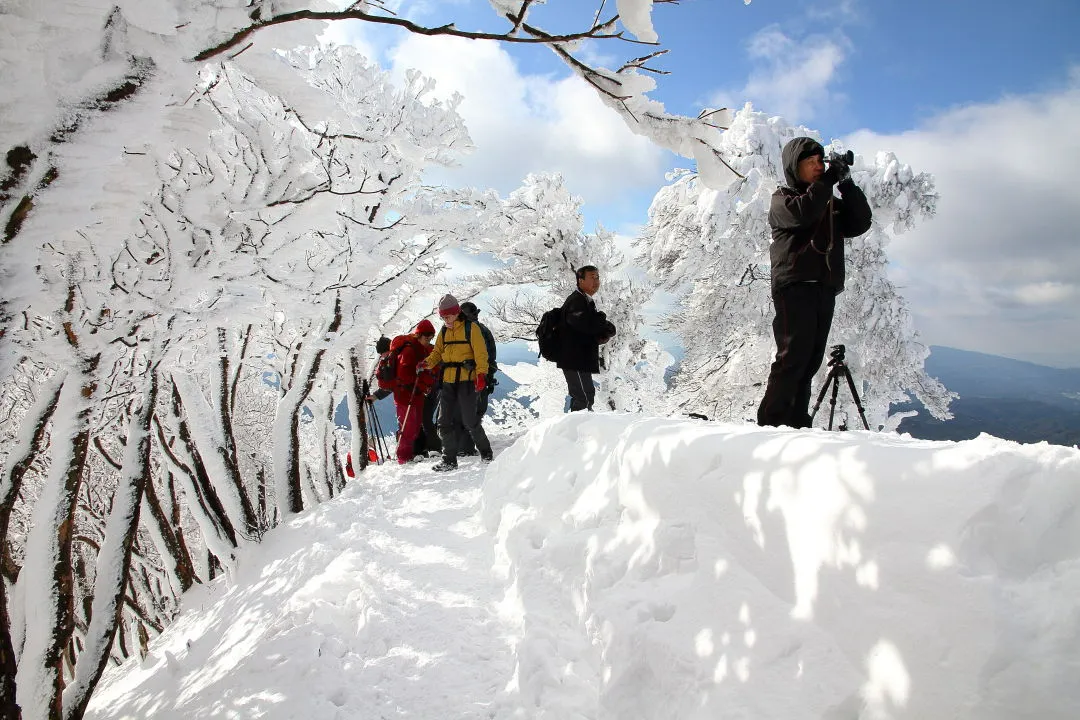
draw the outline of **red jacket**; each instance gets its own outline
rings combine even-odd
[[[435,377],[432,371],[426,369],[417,375],[417,365],[431,353],[431,347],[425,348],[414,334],[396,336],[391,343],[391,353],[397,352],[396,385],[393,391],[395,403],[407,404],[422,399],[435,385]]]

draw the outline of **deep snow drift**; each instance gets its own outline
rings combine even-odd
[[[429,463],[375,468],[351,484],[342,497],[298,516],[247,553],[228,580],[188,593],[180,619],[155,643],[145,661],[109,671],[90,709],[92,718],[621,718],[936,719],[1075,718],[1080,711],[1080,450],[1043,444],[1024,446],[984,436],[962,443],[920,441],[886,434],[778,430],[622,415],[579,413],[539,424],[510,447],[496,439],[497,462],[487,467],[468,461],[455,474],[433,475]]]

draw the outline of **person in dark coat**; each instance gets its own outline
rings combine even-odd
[[[764,426],[810,427],[809,406],[812,380],[820,367],[827,347],[836,296],[843,288],[845,277],[844,239],[859,236],[871,228],[872,212],[864,194],[850,177],[850,169],[845,162],[832,162],[825,168],[823,146],[812,138],[800,137],[788,142],[781,152],[787,186],[779,187],[772,196],[769,216],[772,238],[770,249],[771,271],[771,290],[775,312],[773,331],[777,352],[771,367],[766,390],[758,410],[758,424]],[[834,197],[834,187],[841,197]]]
[[[600,287],[600,279],[597,267],[587,264],[576,271],[577,289],[567,297],[562,307],[562,322],[560,328],[559,352],[557,367],[563,370],[571,400],[570,411],[592,410],[595,392],[592,375],[600,370],[599,346],[607,341],[616,334],[616,328],[596,306],[593,297]]]

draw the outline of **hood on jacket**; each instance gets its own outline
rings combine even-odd
[[[808,137],[798,137],[789,141],[782,150],[782,161],[787,185],[794,189],[800,189],[808,185],[798,180],[798,165],[801,160],[816,154],[824,156],[824,147],[817,141]]]

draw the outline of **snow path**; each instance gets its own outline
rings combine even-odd
[[[266,718],[276,720],[323,718],[490,718],[496,714],[495,701],[514,673],[513,628],[495,610],[505,591],[506,580],[493,574],[494,544],[479,518],[484,468],[475,458],[467,458],[456,473],[432,474],[432,461],[372,468],[351,483],[339,498],[311,510],[272,532],[261,546],[247,550],[235,577],[189,594],[177,623],[153,643],[147,661],[110,672],[94,697],[89,718]],[[510,443],[495,441],[496,450]]]

